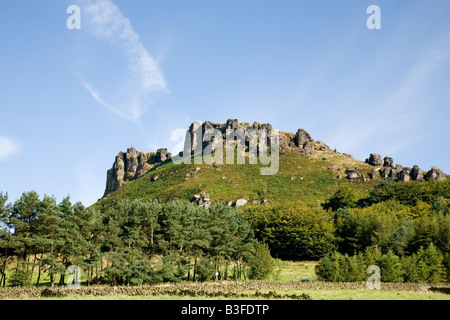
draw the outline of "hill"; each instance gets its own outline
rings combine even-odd
[[[161,202],[173,200],[184,200],[207,206],[219,202],[230,205],[236,205],[237,200],[241,199],[238,206],[248,201],[246,205],[275,205],[314,208],[320,208],[321,204],[343,185],[347,185],[354,190],[359,197],[364,197],[378,182],[390,177],[398,181],[410,181],[443,180],[448,176],[436,167],[425,173],[416,166],[410,168],[399,165],[394,166],[393,158],[385,157],[383,162],[380,155],[374,153],[364,162],[353,158],[350,154],[341,153],[331,149],[323,142],[313,140],[305,130],[299,129],[296,134],[287,132],[279,132],[279,171],[273,175],[261,175],[260,169],[265,166],[260,163],[249,165],[249,140],[246,141],[246,164],[207,163],[195,164],[175,164],[172,160],[172,155],[165,149],[160,149],[155,153],[138,152],[132,147],[125,152],[120,152],[107,175],[107,185],[104,197],[93,206],[100,208],[107,208],[121,199],[156,199]],[[257,121],[252,125],[229,119],[225,124],[215,124],[207,121],[202,124],[194,122],[187,131],[187,140],[188,150],[194,151],[196,134],[203,136],[211,129],[219,130],[225,141],[226,129],[260,130],[266,128],[270,132],[273,127],[269,124],[260,125]],[[203,139],[201,151],[212,143]]]

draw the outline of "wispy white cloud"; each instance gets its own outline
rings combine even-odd
[[[83,85],[96,101],[118,115],[126,119],[134,122],[138,122],[141,116],[146,112],[149,103],[148,98],[149,94],[157,92],[168,93],[167,84],[156,62],[146,49],[141,41],[139,36],[134,30],[128,18],[124,16],[119,8],[110,0],[79,0],[82,9],[83,19],[83,28],[99,39],[108,41],[121,50],[128,66],[129,73],[128,78],[124,81],[123,86],[116,91],[120,93],[120,97],[116,97],[115,101],[110,103],[106,101],[93,86],[81,77],[79,77]]]
[[[19,153],[21,148],[19,143],[10,138],[0,136],[0,161],[2,161],[9,157],[14,155],[18,153],[18,151]]]
[[[138,118],[136,116],[125,114],[127,113],[122,112],[118,109],[111,105],[105,102],[100,96],[100,95],[96,89],[92,88],[92,86],[83,79],[80,75],[76,74],[75,74],[79,79],[85,88],[97,102],[105,107],[111,111],[122,117],[131,121],[137,121]]]

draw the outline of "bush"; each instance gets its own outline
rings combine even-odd
[[[356,195],[354,190],[345,185],[335,192],[331,198],[326,201],[323,205],[324,209],[328,210],[330,207],[333,211],[337,211],[340,208],[352,208],[356,207],[358,203],[358,199]]]
[[[331,254],[326,256],[316,265],[315,272],[319,279],[319,280],[337,282],[356,282],[363,281],[365,277],[365,270],[364,261],[361,255],[350,256],[346,254],[341,254],[336,251]]]
[[[200,261],[202,262],[197,263],[195,270],[196,279],[201,282],[206,281],[210,281],[215,280],[216,269],[214,265],[207,259],[204,259]]]
[[[26,286],[31,285],[31,270],[24,269],[17,267],[19,268],[16,268],[11,276],[10,281],[10,286],[14,287],[21,286]]]

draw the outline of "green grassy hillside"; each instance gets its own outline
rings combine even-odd
[[[247,205],[260,204],[265,198],[269,204],[278,205],[288,205],[294,202],[313,208],[319,206],[342,184],[352,185],[357,194],[362,196],[375,185],[377,181],[364,181],[351,182],[346,179],[345,168],[358,167],[360,172],[367,174],[374,168],[363,162],[356,160],[349,155],[339,153],[329,149],[316,151],[310,156],[299,155],[298,148],[288,148],[280,153],[280,166],[277,174],[270,176],[260,174],[261,164],[251,165],[247,163],[243,164],[186,165],[186,164],[177,165],[168,160],[158,168],[149,172],[139,179],[124,184],[122,188],[102,199],[94,206],[98,208],[106,208],[123,198],[133,199],[137,198],[154,199],[164,202],[176,199],[190,201],[194,195],[204,192],[209,195],[212,203],[219,202],[225,203],[243,198],[249,201]],[[338,179],[339,173],[343,179]]]

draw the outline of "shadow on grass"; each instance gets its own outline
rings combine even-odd
[[[430,290],[429,291],[436,293],[441,293],[450,295],[450,287],[432,287],[428,289]]]

